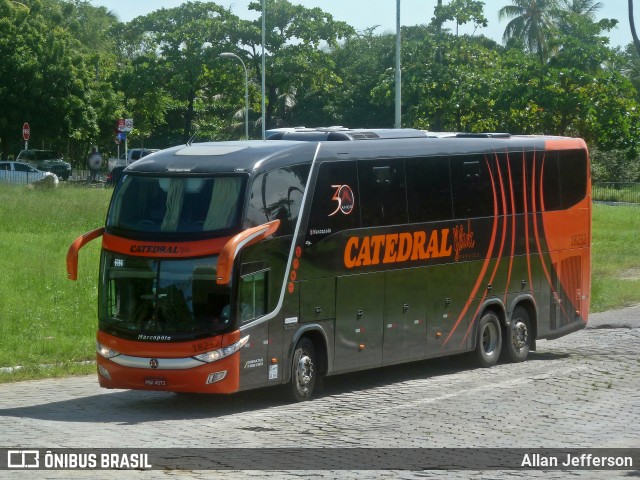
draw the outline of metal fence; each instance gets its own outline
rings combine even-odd
[[[91,172],[88,170],[73,169],[70,178],[71,181],[82,182],[87,182],[91,180]],[[96,175],[95,180],[103,182],[106,180],[106,174],[103,172],[101,172]]]
[[[592,191],[592,196],[594,201],[621,203],[635,204],[640,205],[640,183],[624,182],[599,182],[593,184]]]

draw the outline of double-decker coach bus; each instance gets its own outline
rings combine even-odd
[[[309,399],[319,377],[471,351],[483,368],[494,365],[500,356],[510,362],[524,361],[539,339],[554,339],[586,326],[590,295],[591,189],[587,148],[581,139],[542,136],[456,135],[433,138],[417,130],[343,131],[339,134],[311,132],[296,139],[189,144],[157,152],[127,167],[115,188],[104,227],[78,237],[67,252],[68,278],[76,279],[79,248],[101,235],[97,348],[98,377],[101,387],[189,392],[228,393],[283,383],[295,401]]]

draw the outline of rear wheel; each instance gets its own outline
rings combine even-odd
[[[510,326],[505,329],[505,333],[504,354],[507,361],[516,363],[526,360],[531,346],[531,323],[528,311],[524,308],[520,306],[515,308],[511,319]]]
[[[298,402],[310,399],[316,383],[317,377],[317,364],[314,346],[311,340],[307,338],[302,338],[296,346],[292,360],[291,373],[291,379],[288,386],[290,399]]]
[[[494,312],[489,311],[482,316],[479,322],[477,331],[476,358],[480,366],[485,368],[490,367],[496,364],[501,351],[502,337],[499,319]]]

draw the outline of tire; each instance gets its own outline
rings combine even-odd
[[[290,399],[296,402],[305,401],[310,399],[317,381],[317,369],[318,367],[316,359],[315,350],[312,341],[308,338],[302,338],[298,343],[294,351],[291,368],[291,379],[288,385],[288,391]]]
[[[531,333],[532,335],[530,316],[527,310],[520,306],[514,309],[509,327],[505,328],[505,335],[503,347],[505,361],[516,363],[525,361],[530,350],[531,342]]]
[[[502,331],[499,320],[494,312],[489,311],[482,316],[478,324],[477,333],[477,338],[475,356],[478,363],[481,367],[486,368],[493,366],[497,363],[501,351],[502,337]]]

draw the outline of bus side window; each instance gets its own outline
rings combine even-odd
[[[307,230],[306,242],[315,243],[330,235],[341,231],[360,227],[360,197],[358,187],[358,175],[356,163],[353,161],[323,162],[319,168]]]
[[[281,223],[275,236],[293,235],[295,229],[309,172],[309,165],[298,165],[290,167],[281,168],[260,175],[254,178],[247,216],[247,227],[257,226],[278,219]]]
[[[587,182],[587,165],[586,152],[583,150],[568,150],[559,152],[559,163],[560,181],[562,196],[562,208],[567,209],[575,205],[585,198]]]
[[[405,163],[406,169],[409,222],[414,223],[445,220],[449,220],[453,218],[451,198],[451,190],[449,160],[448,156],[440,156],[438,157],[407,159]]]
[[[543,169],[543,181],[542,186],[543,190],[544,210],[547,211],[559,210],[562,208],[561,201],[561,196],[560,177],[558,163],[558,152],[547,152],[544,158]]]
[[[453,205],[455,218],[459,219],[490,216],[494,214],[493,195],[493,190],[484,155],[462,155],[451,157],[451,173],[453,188]]]
[[[361,201],[361,211],[362,225],[368,227],[404,224],[408,222],[406,186],[404,160],[364,161],[358,161],[358,168],[359,183],[361,199],[367,201]]]
[[[254,273],[242,276],[240,280],[239,297],[239,312],[241,323],[246,323],[265,315],[267,312],[268,270],[264,270]]]

